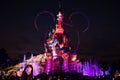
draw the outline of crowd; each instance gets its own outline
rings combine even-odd
[[[1,70],[0,73],[0,80],[120,80],[120,77],[115,78],[111,76],[99,76],[95,77],[83,76],[82,74],[74,72],[70,73],[67,72],[65,73],[57,71],[53,72],[55,73],[50,72],[47,74],[44,72],[36,76],[33,76],[33,67],[31,65],[27,65],[24,69],[24,71],[23,71],[21,76],[19,76],[17,75],[17,71],[12,71],[8,74],[5,74],[5,72]]]

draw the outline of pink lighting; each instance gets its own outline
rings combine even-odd
[[[32,56],[31,54],[31,58],[29,62],[27,62],[26,57],[26,55],[24,55],[24,58],[22,67],[24,68],[28,63],[32,65],[33,67],[33,75],[36,76],[40,74],[42,72],[46,72],[48,74],[50,72],[58,71],[59,72],[76,72],[80,73],[85,76],[96,76],[103,75],[103,72],[96,61],[92,62],[88,60],[83,63],[81,61],[77,60],[77,56],[76,52],[77,51],[73,52],[70,45],[69,44],[69,40],[68,36],[64,34],[64,28],[62,26],[63,16],[61,12],[59,12],[57,16],[57,19],[58,21],[56,25],[55,29],[52,30],[52,32],[49,32],[48,37],[48,38],[44,44],[45,52],[45,54],[43,55],[38,55],[38,56],[34,58],[33,54]],[[106,74],[108,73],[107,71]]]
[[[63,60],[63,64],[62,67],[64,72],[68,72],[69,71],[68,66],[68,60],[69,56],[68,53],[64,53],[62,56]]]

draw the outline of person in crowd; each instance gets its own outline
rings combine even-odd
[[[7,79],[5,75],[5,72],[3,71],[1,71],[0,80],[6,80]]]
[[[12,71],[8,78],[8,80],[19,80],[21,79],[17,76],[17,72],[16,71]]]
[[[21,78],[23,80],[33,80],[33,69],[32,65],[27,65],[24,70]]]

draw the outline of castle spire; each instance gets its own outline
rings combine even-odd
[[[56,34],[63,34],[64,33],[64,29],[62,27],[63,16],[61,12],[59,12],[57,16],[57,21],[58,21],[56,25],[55,35]]]
[[[61,25],[63,20],[63,16],[61,12],[59,12],[57,16],[58,18],[57,17],[58,23],[56,24]]]

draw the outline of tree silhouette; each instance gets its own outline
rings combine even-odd
[[[11,62],[11,60],[8,55],[6,49],[2,48],[0,50],[0,67],[5,68],[9,66]]]

